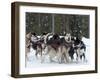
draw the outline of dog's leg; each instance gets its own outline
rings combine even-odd
[[[76,61],[78,61],[78,54],[76,52]]]
[[[61,63],[65,62],[64,61],[64,55],[62,55],[61,58]]]
[[[62,63],[63,53],[61,49],[63,48],[59,47],[57,53],[57,59],[59,64],[61,64]]]
[[[58,63],[61,64],[63,60],[62,59],[63,55],[59,55],[58,58]]]
[[[78,54],[76,48],[74,51],[74,54],[76,54],[76,61],[78,61]]]
[[[75,60],[74,59],[73,54],[71,57],[71,61]]]
[[[40,47],[38,46],[37,46],[35,55],[38,60],[38,56],[39,54],[41,58],[42,55],[42,52]]]
[[[56,53],[54,49],[52,49],[48,51],[49,57],[50,62],[53,62],[53,58],[55,57]]]
[[[41,52],[42,53],[41,57],[42,57],[41,63],[43,63],[45,59],[46,56],[45,51],[43,48]]]
[[[42,54],[42,47],[40,53],[41,59],[41,63],[45,62],[44,61],[44,59],[42,58],[44,58]]]
[[[35,55],[38,60],[38,51],[37,49]]]
[[[81,61],[80,60],[80,48],[78,48],[76,52],[77,54],[77,62]]]
[[[69,61],[69,52],[68,54],[69,49],[69,47],[64,54],[65,54],[65,63],[68,63]]]
[[[87,59],[86,58],[85,53],[83,53],[84,61],[87,62]]]
[[[42,54],[41,63],[44,63],[46,57],[45,53],[43,56]]]
[[[84,55],[80,55],[80,59],[82,60],[82,56]]]
[[[69,62],[69,56],[68,51],[69,49],[66,50],[65,46],[63,46],[59,48],[58,59],[59,63],[62,63],[64,59],[65,63]],[[67,53],[66,54],[66,52],[67,52]],[[62,60],[62,58],[63,58],[63,59]]]
[[[85,54],[85,49],[80,49],[80,57],[81,61],[86,61],[87,62]]]
[[[67,63],[68,59],[67,61],[66,53],[63,53],[64,58],[64,62]]]

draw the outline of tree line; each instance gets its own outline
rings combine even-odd
[[[73,14],[75,15],[71,14],[58,14],[42,13],[36,13],[26,12],[26,33],[30,32],[34,32],[38,34],[36,35],[40,35],[44,32],[48,32],[46,33],[50,32],[59,33],[57,34],[64,35],[66,33],[71,33],[72,36],[80,37],[85,36],[83,37],[89,38],[89,15],[77,15]]]

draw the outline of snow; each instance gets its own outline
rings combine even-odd
[[[41,58],[39,54],[37,58],[35,55],[35,49],[34,51],[31,47],[30,50],[30,51],[27,56],[28,56],[28,58],[26,62],[26,68],[35,68],[36,67],[37,68],[41,66],[41,67],[45,67],[50,66],[48,67],[59,66],[70,66],[75,65],[79,65],[83,64],[81,65],[85,64],[84,65],[88,64],[90,59],[89,60],[89,56],[90,50],[89,52],[90,48],[89,50],[90,42],[89,44],[90,40],[84,37],[83,36],[82,41],[85,43],[86,47],[86,54],[85,52],[87,61],[81,60],[83,61],[77,62],[76,59],[76,54],[74,54],[74,60],[69,62],[70,63],[63,63],[59,64],[57,61],[56,57],[52,59],[55,61],[51,62],[50,63],[49,56],[47,55],[43,56],[42,59],[43,60],[44,58],[44,62],[41,63]]]

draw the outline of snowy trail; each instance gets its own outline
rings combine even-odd
[[[89,53],[90,53],[89,49],[90,51],[89,46],[90,45],[89,41],[90,43],[89,39],[87,39],[83,37],[82,40],[86,45],[86,56],[87,62],[83,62],[83,61],[77,63],[76,60],[72,62],[67,63],[63,63],[59,64],[56,60],[55,58],[54,61],[55,62],[51,62],[49,61],[49,57],[47,54],[43,63],[41,63],[40,58],[40,56],[38,56],[38,60],[35,55],[35,50],[31,49],[31,51],[32,52],[28,53],[28,59],[26,63],[28,65],[25,67],[30,68],[35,68],[36,67],[37,68],[41,66],[41,67],[45,67],[50,66],[48,67],[61,66],[66,66],[79,65],[84,65],[89,63]],[[73,56],[76,57],[76,55]]]

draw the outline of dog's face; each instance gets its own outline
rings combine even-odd
[[[66,42],[71,42],[71,36],[69,32],[68,34],[66,34],[65,38]]]

